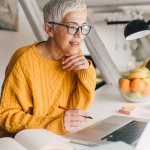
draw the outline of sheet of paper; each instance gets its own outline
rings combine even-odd
[[[64,138],[61,136],[55,134],[47,130],[43,129],[25,129],[27,130],[23,130],[16,134],[15,139],[23,145],[27,145],[25,146],[30,150],[40,150],[44,147],[48,147],[48,145],[50,145],[69,142],[69,140]]]
[[[6,137],[4,138],[0,138],[0,150],[28,150],[26,148],[22,146],[22,145],[12,138]]]

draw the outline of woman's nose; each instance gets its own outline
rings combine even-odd
[[[79,28],[78,32],[74,35],[77,37],[81,37],[83,35],[81,31],[81,28]]]

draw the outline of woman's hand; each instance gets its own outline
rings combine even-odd
[[[85,57],[80,53],[66,57],[64,61],[61,63],[64,64],[63,69],[69,68],[68,69],[68,71],[75,70],[88,69],[90,64],[89,63]]]
[[[67,110],[64,114],[64,125],[66,132],[72,132],[77,130],[80,125],[81,127],[82,123],[83,122],[87,122],[87,118],[84,117],[89,117],[89,114],[78,108],[74,108],[76,109]]]

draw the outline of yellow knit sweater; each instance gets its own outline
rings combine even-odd
[[[85,111],[90,107],[94,99],[94,93],[96,82],[96,76],[94,68],[90,60],[90,66],[87,70],[69,71],[62,69],[62,60],[58,61],[49,60],[40,55],[35,47],[36,43],[35,44],[21,48],[15,52],[10,61],[6,69],[4,82],[3,82],[1,99],[0,108],[0,137],[8,136],[12,136],[21,130],[25,129],[34,128],[43,128],[53,132],[57,134],[66,134],[63,123],[63,118],[64,110],[58,108],[59,105],[72,109],[77,107]],[[80,49],[79,48],[79,52],[82,53]]]

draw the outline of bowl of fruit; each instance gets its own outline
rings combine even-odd
[[[150,72],[147,68],[143,67],[138,67],[140,68],[134,69],[132,70],[128,76],[129,77],[123,77],[119,79],[118,84],[118,89],[123,98],[130,102],[138,103],[140,102],[144,102],[150,100]]]

